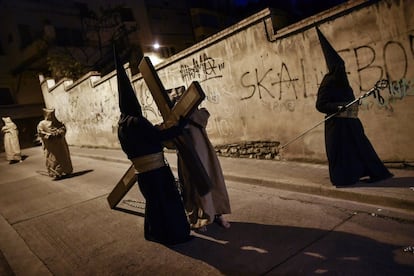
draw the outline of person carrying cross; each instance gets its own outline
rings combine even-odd
[[[168,128],[160,127],[155,126],[143,116],[140,105],[133,89],[114,47],[114,52],[118,86],[119,106],[121,114],[118,123],[118,136],[122,149],[125,153],[132,163],[137,173],[138,186],[146,201],[144,224],[144,236],[146,240],[168,245],[176,244],[188,241],[191,238],[190,233],[190,229],[178,189],[176,185],[174,176],[170,168],[165,161],[163,153],[163,141],[171,140],[181,133],[185,124],[185,120],[180,120],[177,126],[172,126]]]

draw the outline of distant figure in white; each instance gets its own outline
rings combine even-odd
[[[8,160],[10,165],[11,164],[17,163],[22,161],[22,157],[20,147],[18,135],[19,133],[16,124],[12,121],[10,117],[2,117],[2,119],[5,125],[1,128],[1,130],[4,135],[4,145],[6,156],[7,162]]]
[[[69,176],[73,171],[73,169],[69,149],[65,138],[66,130],[66,126],[55,117],[55,109],[48,109],[44,108],[44,120],[40,121],[37,127],[38,136],[40,137],[46,160],[46,166],[49,176],[54,178],[56,180]]]

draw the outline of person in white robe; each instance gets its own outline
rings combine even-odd
[[[203,231],[207,230],[206,226],[214,222],[225,228],[229,228],[230,224],[222,215],[231,213],[230,202],[221,166],[214,148],[207,135],[206,128],[210,114],[206,108],[197,108],[188,119],[188,123],[184,129],[190,138],[206,171],[211,180],[212,186],[207,194],[202,196],[197,192],[196,183],[192,183],[191,177],[179,152],[178,153],[178,174],[182,187],[182,193],[184,205],[191,228]],[[179,100],[184,89],[182,87],[169,91],[169,96],[174,104]]]
[[[40,121],[37,127],[38,136],[40,137],[46,160],[46,166],[49,176],[57,180],[69,176],[73,171],[69,148],[65,138],[66,130],[65,125],[56,118],[54,109],[48,109],[44,108],[44,120]]]
[[[4,125],[1,129],[1,130],[4,135],[4,147],[6,155],[6,160],[11,164],[17,163],[22,161],[22,157],[21,152],[19,140],[18,136],[19,134],[16,124],[12,121],[10,117],[2,117],[3,123],[4,121]]]

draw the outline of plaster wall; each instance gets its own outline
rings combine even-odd
[[[360,108],[360,118],[368,136],[381,159],[391,161],[414,160],[414,147],[410,144],[414,133],[414,125],[411,120],[414,116],[414,62],[414,7],[410,0],[390,0],[378,1],[354,0],[282,29],[273,30],[270,10],[264,10],[217,34],[173,56],[155,67],[166,89],[183,85],[188,87],[192,81],[198,81],[208,98],[201,104],[210,111],[211,115],[207,130],[212,143],[216,145],[256,140],[278,141],[283,145],[321,121],[325,117],[315,109],[316,94],[320,83],[327,69],[315,28],[317,26],[345,61],[349,79],[356,98],[366,92],[380,79],[389,79],[390,87],[380,92],[382,98],[370,96],[362,100]],[[53,80],[40,80],[46,106],[56,108],[56,115],[68,128],[67,139],[70,145],[105,147],[119,147],[116,132],[119,115],[116,76],[114,72],[101,78],[93,72],[74,83],[69,80],[55,84]],[[282,152],[286,158],[317,160],[326,160],[324,145],[324,128],[322,124],[290,145]],[[154,123],[160,123],[162,120],[142,77],[139,73],[131,78],[145,116]]]

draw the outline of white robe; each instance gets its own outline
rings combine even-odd
[[[202,163],[213,185],[210,190],[206,195],[202,196],[198,194],[194,183],[190,183],[183,161],[179,156],[178,163],[180,180],[183,186],[183,197],[185,208],[187,212],[190,224],[192,228],[199,228],[213,222],[215,215],[228,214],[231,212],[230,203],[221,167],[214,148],[209,139],[205,130],[210,114],[204,107],[196,110],[190,117],[190,122],[185,129],[189,134]]]
[[[45,120],[40,121],[37,128],[38,134],[42,141],[43,148],[46,160],[46,167],[48,171],[49,176],[57,178],[64,176],[65,174],[69,174],[73,172],[72,162],[70,156],[69,148],[65,139],[66,129],[63,123],[60,122],[55,119],[49,120],[45,119]]]
[[[18,136],[18,131],[17,127],[10,117],[4,117],[2,118],[5,124],[5,126],[3,126],[1,130],[4,135],[4,146],[6,155],[6,159],[9,161],[18,161],[22,160],[21,152],[20,147]]]

